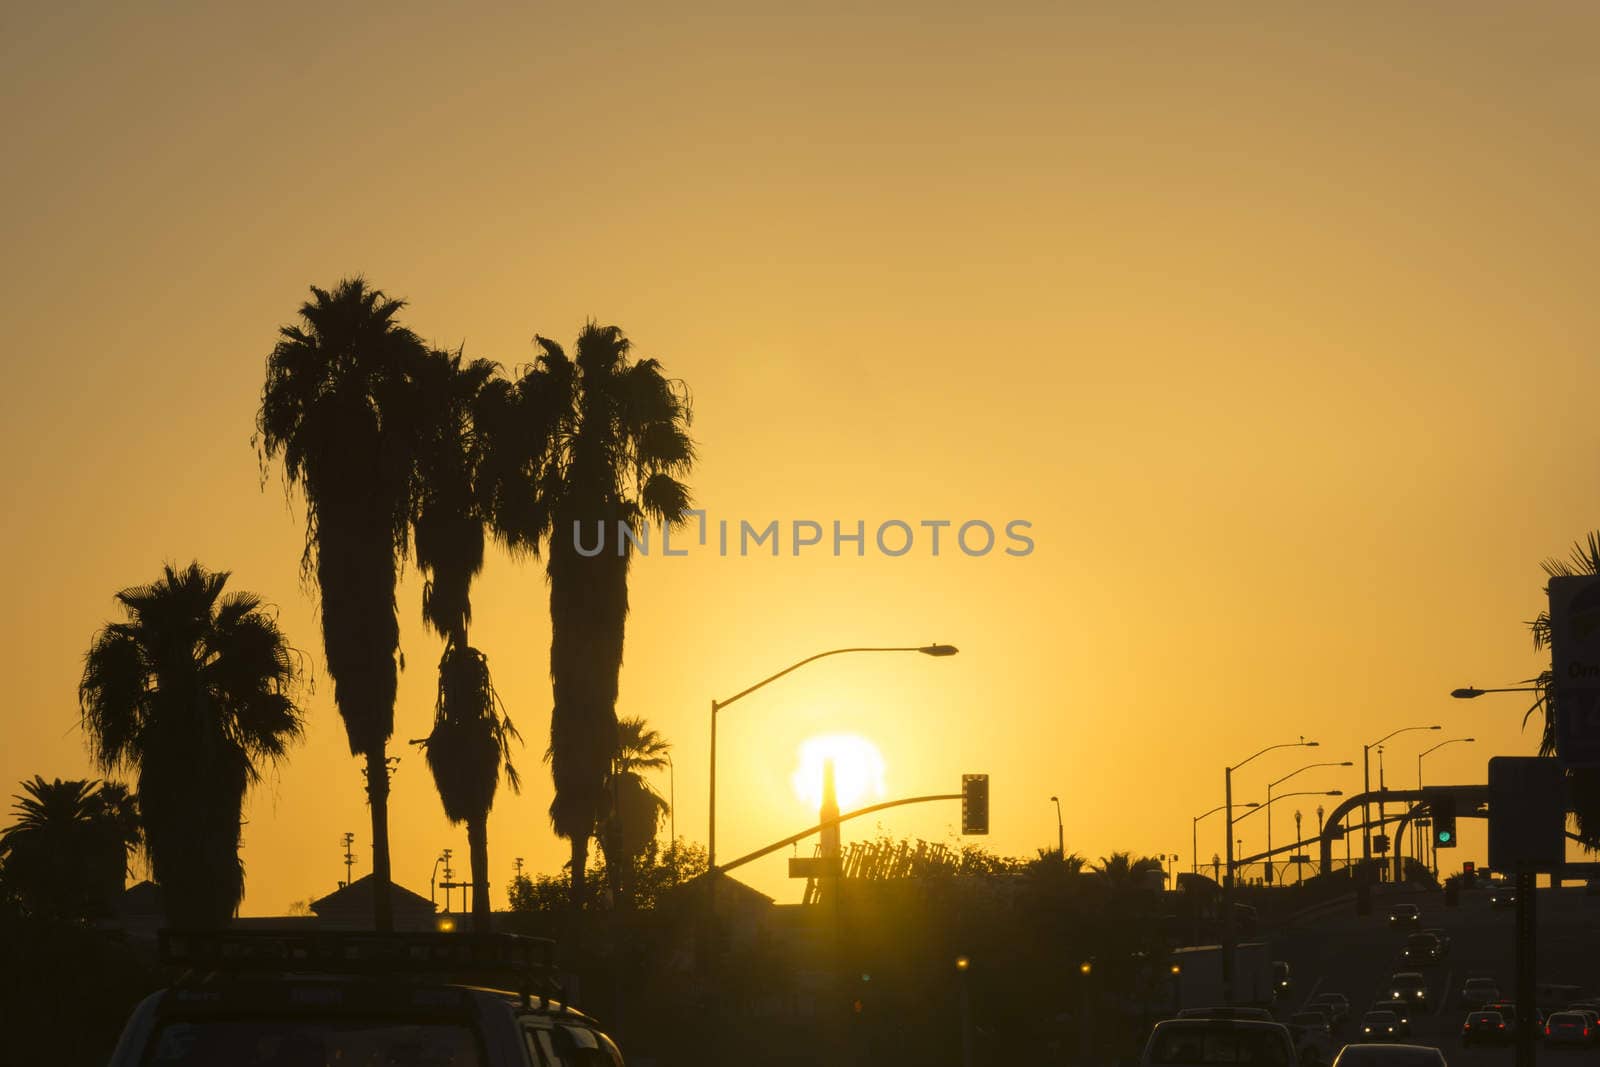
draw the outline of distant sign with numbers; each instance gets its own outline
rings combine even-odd
[[[1556,718],[1556,758],[1565,766],[1600,766],[1600,576],[1563,576],[1550,578],[1548,588],[1554,703]]]

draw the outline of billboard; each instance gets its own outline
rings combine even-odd
[[[1563,766],[1600,766],[1600,576],[1562,576],[1550,578],[1548,588],[1554,703],[1556,718],[1556,757]]]

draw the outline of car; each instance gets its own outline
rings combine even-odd
[[[1175,1017],[1181,1019],[1193,1018],[1238,1019],[1265,1021],[1275,1021],[1271,1011],[1265,1008],[1252,1006],[1215,1006],[1211,1007],[1181,1009]]]
[[[1420,932],[1428,934],[1432,934],[1435,938],[1439,948],[1439,953],[1441,958],[1449,953],[1451,942],[1450,938],[1445,930],[1441,928],[1425,928]]]
[[[151,994],[135,1007],[107,1064],[112,1067],[159,1063],[166,1067],[219,1063],[340,1063],[475,1064],[484,1067],[623,1067],[622,1053],[594,1019],[561,1002],[551,941],[508,934],[252,930],[159,934],[158,948],[164,965],[183,971],[170,987]]]
[[[1384,1001],[1376,1001],[1370,1006],[1369,1011],[1384,1011],[1396,1013],[1397,1019],[1397,1036],[1404,1037],[1409,1037],[1411,1033],[1411,1012],[1409,1007],[1402,1002]]]
[[[1516,890],[1514,886],[1501,884],[1494,887],[1489,898],[1490,906],[1494,908],[1510,908],[1516,905]]]
[[[1273,977],[1274,996],[1280,998],[1290,995],[1293,987],[1290,966],[1286,961],[1272,961],[1271,966]]]
[[[1248,1063],[1262,1067],[1295,1067],[1299,1059],[1294,1042],[1287,1027],[1279,1023],[1255,1020],[1173,1019],[1155,1022],[1138,1062],[1141,1067],[1208,1067],[1212,1065]]]
[[[1426,1009],[1432,1004],[1426,980],[1420,972],[1405,971],[1392,974],[1388,987],[1388,1001],[1408,1003],[1416,1008]]]
[[[1441,1050],[1428,1046],[1388,1043],[1362,1043],[1343,1046],[1330,1067],[1448,1067]]]
[[[1493,979],[1484,977],[1470,977],[1464,982],[1459,995],[1461,1006],[1469,1008],[1480,1008],[1485,1004],[1500,998],[1501,992],[1498,985]]]
[[[1289,1017],[1287,1024],[1295,1041],[1297,1049],[1309,1044],[1331,1045],[1332,1033],[1328,1018],[1324,1012],[1307,1010],[1293,1013]]]
[[[1319,994],[1311,999],[1307,1007],[1314,1007],[1324,1005],[1331,1009],[1331,1023],[1336,1028],[1343,1025],[1349,1019],[1350,1009],[1349,1000],[1341,993],[1328,992]]]
[[[1362,1017],[1357,1041],[1368,1041],[1389,1042],[1401,1035],[1398,1013],[1388,1010],[1366,1012]]]
[[[1589,1045],[1593,1042],[1591,1020],[1587,1014],[1573,1011],[1552,1013],[1544,1023],[1543,1032],[1546,1045]]]
[[[1518,1024],[1520,1017],[1516,1003],[1497,998],[1487,1002],[1483,1005],[1481,1010],[1496,1011],[1500,1012],[1506,1021],[1509,1030],[1514,1030]],[[1544,1013],[1535,1007],[1533,1014],[1534,1025],[1538,1027],[1543,1025]]]
[[[1504,1044],[1511,1038],[1511,1030],[1506,1020],[1499,1011],[1471,1011],[1463,1022],[1462,1045],[1487,1044]]]
[[[1426,932],[1417,932],[1409,935],[1401,954],[1402,961],[1411,964],[1431,964],[1440,960],[1443,954],[1436,936]]]
[[[1404,903],[1391,906],[1388,911],[1388,922],[1391,927],[1420,927],[1420,912],[1415,904]]]

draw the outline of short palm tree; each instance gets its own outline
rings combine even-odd
[[[461,353],[430,352],[419,376],[426,412],[413,519],[413,534],[418,564],[425,576],[423,620],[445,638],[433,730],[422,744],[448,819],[467,826],[471,872],[473,925],[486,932],[491,923],[486,826],[503,765],[509,786],[516,792],[520,783],[509,753],[509,739],[519,736],[503,712],[493,687],[486,656],[467,642],[471,616],[470,585],[484,562],[485,522],[473,489],[480,452],[470,418],[477,395],[494,374],[495,364],[480,359],[463,366]]]
[[[556,832],[570,842],[573,902],[584,906],[588,841],[606,807],[606,782],[617,741],[616,703],[625,636],[631,547],[619,537],[618,522],[681,523],[690,499],[681,477],[691,468],[695,452],[687,431],[692,410],[683,384],[667,378],[656,360],[629,361],[630,343],[618,328],[590,324],[581,333],[572,359],[554,342],[539,336],[540,355],[515,382],[500,380],[485,389],[474,419],[487,444],[478,484],[497,536],[515,552],[544,553],[550,589],[552,707],[549,759],[556,792],[549,811]],[[576,539],[581,529],[586,550],[603,533],[605,548],[592,556],[580,552]]]
[[[1600,769],[1579,767],[1567,771],[1572,807],[1576,817],[1578,839],[1590,851],[1600,849]],[[1567,559],[1551,558],[1543,562],[1542,568],[1549,577],[1600,576],[1600,530],[1588,534],[1586,542],[1574,543]],[[1535,701],[1524,717],[1524,723],[1537,712],[1543,716],[1540,756],[1554,756],[1556,751],[1557,689],[1553,671],[1547,670],[1531,681],[1536,690]],[[1546,608],[1529,625],[1536,650],[1543,651],[1550,647],[1551,621]]]
[[[124,884],[130,852],[142,843],[137,809],[125,785],[84,779],[47,781],[37,776],[22,783],[22,794],[14,796],[16,821],[0,833],[0,857],[10,886],[30,915],[64,919],[86,919],[105,914]]]
[[[254,593],[223,594],[229,573],[207,571],[196,562],[181,571],[168,566],[153,585],[125,589],[116,595],[129,619],[104,626],[96,635],[87,654],[79,694],[83,725],[95,760],[103,770],[127,769],[136,775],[140,819],[155,880],[161,884],[169,924],[189,928],[225,926],[243,897],[244,877],[239,851],[243,804],[248,788],[260,779],[259,764],[279,761],[302,732],[302,713],[294,698],[300,676],[296,654]]]
[[[1102,857],[1098,865],[1093,868],[1094,873],[1102,879],[1109,889],[1122,890],[1135,886],[1144,875],[1151,872],[1164,872],[1164,867],[1160,860],[1152,857],[1134,859],[1129,852],[1113,852],[1109,857]]]
[[[662,820],[670,811],[669,803],[646,781],[641,772],[665,768],[670,744],[641,717],[619,718],[618,745],[606,783],[607,804],[599,836],[614,897],[625,906],[631,904],[638,865],[657,836]]]
[[[313,298],[301,306],[299,324],[284,327],[269,358],[257,426],[263,464],[281,457],[287,485],[302,489],[306,505],[306,540],[301,572],[318,583],[326,663],[352,755],[363,758],[372,822],[375,927],[391,929],[390,862],[387,827],[388,774],[386,744],[393,732],[399,658],[399,631],[395,599],[398,565],[407,552],[422,419],[416,379],[426,347],[396,320],[404,305],[355,277],[329,291],[312,287]]]

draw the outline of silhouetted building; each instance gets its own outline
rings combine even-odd
[[[309,904],[310,909],[317,918],[319,927],[327,929],[373,929],[373,876],[369,874]],[[437,917],[435,903],[392,882],[390,882],[394,930],[432,930],[436,928]]]

